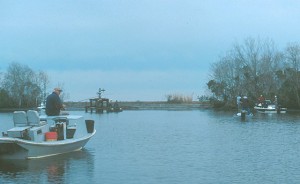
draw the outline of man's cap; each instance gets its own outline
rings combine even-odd
[[[59,92],[63,91],[61,88],[57,87],[53,89],[55,90],[53,91],[61,91]]]

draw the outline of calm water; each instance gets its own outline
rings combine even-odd
[[[233,113],[216,112],[207,110],[193,111],[126,111],[116,114],[92,114],[81,112],[71,112],[75,114],[82,114],[87,119],[94,119],[97,133],[88,143],[84,150],[69,154],[36,160],[14,161],[0,161],[0,183],[71,183],[136,184],[151,184],[158,183],[162,184],[185,183],[193,184],[198,183],[248,183],[281,183],[300,183],[300,115],[294,114],[269,115],[257,114],[251,119],[241,123],[239,118],[233,117]],[[0,130],[4,131],[12,126],[12,114],[2,113],[0,117]]]

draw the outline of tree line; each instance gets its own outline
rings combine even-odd
[[[277,95],[279,103],[283,106],[290,108],[300,108],[300,47],[299,43],[290,43],[282,50],[277,49],[274,43],[271,39],[256,39],[249,37],[241,43],[235,43],[229,51],[218,59],[219,60],[211,65],[211,74],[210,79],[207,85],[212,94],[211,101],[215,106],[232,107],[236,107],[236,98],[238,95],[247,96],[250,100],[252,107],[256,102],[258,97],[262,95],[267,99],[273,100]]]
[[[49,83],[48,75],[45,72],[41,71],[36,72],[26,65],[22,65],[18,63],[14,62],[8,66],[7,71],[0,74],[0,108],[24,108],[37,107],[46,97],[47,86]]]

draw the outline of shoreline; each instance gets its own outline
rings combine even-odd
[[[135,102],[118,102],[119,107],[120,107],[124,110],[182,110],[201,109],[208,109],[213,107],[208,103],[195,102],[185,103],[172,103],[156,101],[154,102],[147,102],[137,101]],[[65,103],[67,107],[67,109],[85,109],[85,105],[86,106],[90,104],[87,102],[67,102],[69,103]]]
[[[208,103],[197,102],[183,103],[172,103],[156,101],[157,102],[147,102],[137,101],[135,102],[118,102],[119,106],[124,110],[187,110],[206,109],[210,109],[213,107]],[[90,104],[87,102],[65,102],[66,108],[68,110],[80,110],[85,111],[85,107]],[[37,107],[33,107],[31,108],[0,108],[0,112],[6,112],[21,111],[25,111],[34,109],[37,110]]]
[[[233,110],[234,111],[235,109],[222,109],[215,108],[210,104],[207,102],[200,102],[178,103],[171,103],[163,101],[146,101],[124,102],[120,101],[118,103],[122,110],[179,110],[177,111],[184,110],[192,110],[207,109],[211,109],[227,111]],[[85,107],[90,104],[87,102],[65,102],[67,112],[68,111],[85,111]],[[38,110],[36,106],[31,108],[0,108],[0,113],[10,112],[17,111]],[[300,112],[300,110],[298,109],[289,109],[288,108],[287,113],[296,113]]]

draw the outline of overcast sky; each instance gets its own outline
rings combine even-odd
[[[247,37],[272,39],[279,48],[283,48],[290,42],[300,42],[300,1],[296,0],[93,0],[25,0],[0,0],[0,70],[5,71],[11,62],[16,62],[27,65],[35,71],[41,70],[46,72],[50,78],[49,92],[58,84],[64,84],[64,92],[69,94],[69,100],[78,101],[96,96],[99,88],[105,88],[104,96],[113,100],[128,101],[142,100],[140,101],[166,100],[166,94],[179,94],[196,97],[206,94],[206,83],[208,82],[211,63],[215,62],[237,42],[242,43]]]

